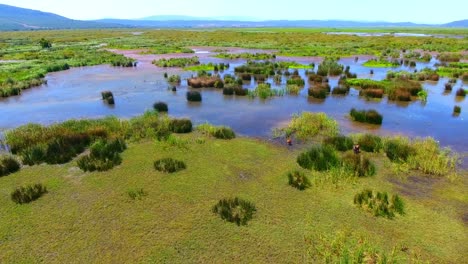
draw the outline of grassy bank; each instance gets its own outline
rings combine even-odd
[[[49,263],[90,262],[107,263],[140,262],[147,263],[176,262],[216,263],[235,262],[266,263],[338,261],[356,254],[361,250],[363,255],[372,260],[387,260],[402,263],[426,261],[435,262],[462,262],[467,239],[466,208],[468,201],[466,194],[466,171],[458,180],[450,181],[444,177],[430,178],[417,171],[396,175],[393,163],[381,152],[365,154],[376,166],[376,175],[369,177],[357,177],[335,170],[319,172],[301,169],[296,161],[297,156],[311,145],[307,144],[289,147],[247,138],[239,138],[228,140],[217,139],[202,131],[181,135],[170,135],[167,140],[158,141],[148,138],[128,144],[128,149],[122,152],[122,164],[107,172],[84,173],[78,169],[76,159],[64,165],[42,165],[22,168],[19,172],[0,178],[0,258],[7,263]],[[405,203],[405,214],[391,219],[374,216],[353,204],[354,196],[366,189],[398,194]],[[257,210],[246,226],[240,226],[224,221],[211,211],[220,199],[239,197],[252,202]],[[48,192],[31,204],[17,205],[10,200],[10,194],[16,187],[36,183],[43,183]],[[172,174],[156,171],[153,166],[154,161],[171,158],[185,162],[186,169]],[[288,185],[288,171],[301,170],[311,183],[311,187],[302,192]]]

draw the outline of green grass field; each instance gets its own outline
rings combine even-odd
[[[346,259],[344,245],[349,245],[350,251],[367,241],[370,246],[364,252],[375,252],[373,259],[383,260],[384,253],[389,263],[417,263],[427,261],[437,263],[461,263],[466,260],[467,230],[467,172],[456,180],[429,178],[412,172],[407,176],[396,176],[387,158],[381,154],[372,154],[372,159],[377,165],[377,175],[369,178],[333,178],[330,173],[307,172],[313,187],[302,192],[288,185],[287,172],[299,168],[295,158],[306,146],[287,147],[254,139],[240,138],[226,141],[206,137],[195,133],[178,137],[190,142],[181,148],[171,146],[167,142],[147,141],[129,144],[129,148],[123,153],[123,164],[107,172],[83,173],[77,168],[75,161],[65,165],[44,165],[23,168],[20,172],[0,178],[0,262],[5,263],[269,263],[337,262],[341,259]],[[353,205],[353,196],[366,188],[399,194],[406,203],[406,214],[393,219],[377,218]],[[236,196],[255,203],[257,212],[247,226],[239,226],[223,221],[210,210],[221,199]],[[17,205],[10,200],[10,193],[18,186],[39,182],[45,184],[49,192],[38,200],[26,205]],[[174,174],[163,174],[153,169],[153,161],[169,156],[186,162],[187,169]],[[148,194],[140,200],[132,200],[126,192],[142,188]]]

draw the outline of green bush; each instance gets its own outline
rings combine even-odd
[[[223,199],[218,202],[212,209],[213,213],[217,214],[224,220],[229,222],[236,223],[238,226],[243,225],[247,225],[247,222],[253,218],[253,215],[256,211],[255,205],[252,203],[236,197],[237,198],[231,199]]]
[[[182,161],[177,160],[170,158],[166,158],[155,161],[154,164],[155,169],[161,172],[168,173],[175,173],[180,171],[186,169],[186,164]]]
[[[231,128],[223,126],[214,126],[210,124],[206,123],[207,124],[198,125],[197,130],[209,135],[215,137],[219,139],[232,139],[236,137],[235,133]]]
[[[105,171],[109,170],[118,165],[121,164],[122,160],[120,153],[126,149],[126,145],[123,139],[116,139],[112,141],[102,140],[96,141],[90,148],[90,154],[82,157],[77,161],[78,167],[84,171]]]
[[[214,130],[212,134],[215,138],[222,139],[232,139],[236,137],[235,133],[231,128],[222,126],[223,127],[218,127]]]
[[[456,95],[456,96],[465,97],[466,95],[466,91],[462,88],[461,88],[457,90]]]
[[[365,135],[360,135],[358,138],[358,144],[360,145],[360,149],[367,152],[379,152],[383,147],[382,139],[379,136],[370,134],[363,134]]]
[[[366,123],[382,125],[383,116],[380,114],[375,110],[357,110],[353,108],[352,108],[350,112],[350,114],[354,121],[355,121]]]
[[[413,148],[408,141],[403,138],[395,138],[388,140],[385,144],[384,149],[387,156],[390,160],[395,162],[399,162],[401,161],[406,162],[410,156],[415,154],[416,151]]]
[[[127,195],[133,200],[140,200],[145,196],[148,194],[141,188],[139,189],[131,189],[127,191]]]
[[[9,155],[0,155],[0,177],[8,175],[12,173],[14,173],[20,170],[20,165],[18,161],[13,157]]]
[[[167,77],[167,81],[172,84],[180,84],[181,82],[181,77],[178,75],[171,75],[168,79]]]
[[[365,177],[372,176],[374,175],[376,171],[376,167],[375,166],[366,156],[361,154],[347,153],[343,158],[343,165],[348,169],[353,172],[355,176],[361,177]]]
[[[291,186],[300,190],[304,190],[311,187],[311,183],[304,173],[296,170],[297,171],[289,172],[288,175],[288,184]]]
[[[186,95],[187,100],[193,102],[200,102],[202,101],[202,97],[200,92],[196,91],[188,91]]]
[[[153,106],[154,110],[155,110],[159,112],[168,112],[168,105],[164,102],[155,102]]]
[[[39,144],[41,145],[35,145],[26,149],[19,154],[21,155],[23,164],[31,166],[36,164],[40,164],[43,162],[45,162],[46,158],[47,145]]]
[[[193,127],[192,123],[190,119],[172,119],[169,126],[171,131],[174,133],[188,133],[192,132]]]
[[[348,87],[344,86],[337,86],[339,87],[335,87],[332,91],[332,94],[335,95],[345,95],[350,92],[349,91],[350,89]]]
[[[328,93],[327,92],[325,89],[317,88],[309,88],[308,91],[308,95],[317,99],[324,99],[326,98]]]
[[[374,216],[379,217],[386,217],[390,219],[394,218],[396,212],[397,214],[403,215],[405,214],[404,210],[405,208],[403,200],[397,195],[393,195],[390,199],[387,193],[373,192],[370,188],[355,195],[354,200],[354,204],[367,211],[371,212]]]
[[[341,151],[347,151],[352,149],[354,144],[353,145],[353,140],[349,137],[347,137],[343,135],[337,135],[339,136],[329,137],[324,140],[324,144],[330,145],[334,147],[336,150]]]
[[[103,91],[102,93],[101,91],[102,99],[102,100],[106,100],[110,97],[113,97],[113,93],[110,91]]]
[[[321,146],[315,146],[305,152],[300,154],[297,159],[298,164],[302,167],[309,170],[313,169],[318,171],[322,171],[329,170],[334,167],[338,166],[340,162],[339,158],[333,147],[328,145]]]
[[[44,194],[48,192],[47,191],[46,187],[41,184],[37,184],[33,185],[29,185],[24,187],[20,187],[11,193],[11,198],[14,202],[18,204],[22,204],[29,203],[38,199]]]
[[[336,120],[332,119],[324,113],[303,112],[300,114],[294,114],[292,119],[290,123],[286,127],[275,129],[273,132],[275,137],[279,137],[284,136],[289,137],[293,135],[300,140],[309,140],[315,137],[320,136],[334,136],[338,134],[338,124]]]
[[[453,113],[456,114],[460,114],[461,112],[461,107],[459,106],[454,106],[454,108]]]

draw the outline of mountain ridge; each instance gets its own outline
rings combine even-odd
[[[439,25],[419,24],[411,22],[360,21],[332,20],[266,20],[262,21],[255,18],[241,17],[237,16],[225,17],[200,17],[177,15],[161,15],[145,17],[140,19],[104,19],[84,21],[71,19],[52,13],[0,4],[0,31],[23,30],[71,29],[116,28],[132,28],[136,27],[149,28],[218,28],[240,27],[284,27],[299,28],[303,27],[318,28],[352,28],[399,27],[447,27],[468,28],[468,19],[456,21]]]

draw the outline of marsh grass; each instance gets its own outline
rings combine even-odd
[[[326,234],[315,234],[305,239],[306,244],[310,250],[308,252],[309,262],[312,263],[368,263],[399,263],[399,261],[406,258],[406,253],[401,250],[396,246],[389,252],[383,250],[377,247],[372,241],[372,240],[362,235],[358,235],[355,231],[351,231],[351,229],[346,229]]]
[[[201,133],[209,135],[219,139],[225,139],[227,140],[234,139],[236,136],[235,132],[230,128],[225,126],[214,126],[210,124],[206,123],[198,126],[197,127],[197,131],[200,131]]]
[[[145,189],[141,188],[137,188],[139,189],[130,189],[127,191],[127,195],[128,195],[130,199],[135,200],[141,200],[146,196],[149,194],[143,190]]]
[[[372,110],[357,110],[353,108],[352,108],[350,112],[350,116],[352,117],[354,121],[358,121],[358,122],[374,124],[380,125],[382,124],[383,116],[375,110],[371,109]]]
[[[186,97],[188,101],[193,102],[201,102],[202,100],[202,96],[200,92],[196,91],[189,91],[186,93]]]
[[[175,133],[188,133],[192,132],[193,126],[193,125],[190,119],[172,119],[170,122],[169,127],[170,131],[174,132]]]
[[[121,139],[116,139],[111,141],[103,140],[99,140],[92,144],[90,148],[90,154],[82,157],[77,160],[77,164],[79,168],[86,172],[101,171],[106,171],[111,169],[116,166],[121,164],[122,160],[120,155],[127,147],[125,142]]]
[[[154,103],[153,106],[154,110],[158,111],[159,112],[168,112],[168,107],[167,103],[159,101],[159,102]]]
[[[39,183],[40,184],[29,185],[17,188],[10,194],[12,201],[18,204],[24,204],[29,203],[38,199],[42,196],[47,193],[47,188],[41,184]]]
[[[376,174],[376,167],[370,160],[366,155],[362,154],[346,153],[343,157],[343,165],[352,172],[355,176],[360,177],[367,177],[372,176]]]
[[[0,155],[0,177],[8,175],[16,172],[20,170],[20,164],[13,156],[7,155]]]
[[[171,173],[175,173],[186,169],[186,165],[184,161],[177,160],[170,158],[164,158],[154,162],[154,168],[158,171],[171,174]]]
[[[354,140],[360,145],[361,150],[368,152],[374,152],[376,153],[383,149],[383,142],[382,138],[376,135],[370,134],[356,134],[358,135],[353,135]]]
[[[303,172],[296,170],[291,172],[288,172],[287,176],[288,178],[288,184],[293,187],[297,189],[302,191],[303,190],[310,188],[312,185],[310,181],[306,175]]]
[[[295,136],[297,139],[305,141],[310,140],[316,137],[334,136],[338,134],[338,124],[335,120],[330,118],[324,113],[303,112],[300,114],[294,114],[290,123],[285,127],[281,128],[277,128],[273,130],[273,137],[286,137]]]
[[[186,58],[173,58],[165,59],[165,58],[158,60],[154,60],[152,63],[157,66],[166,68],[167,67],[185,67],[193,65],[197,65],[200,64],[199,58],[195,56],[196,57]]]
[[[350,137],[349,137],[342,135],[338,135],[333,137],[328,137],[324,139],[323,143],[329,145],[333,146],[336,150],[341,151],[347,151],[352,149],[354,144],[353,139]]]
[[[366,211],[371,213],[377,217],[386,217],[390,219],[394,218],[396,214],[405,215],[405,206],[403,200],[397,195],[392,195],[391,197],[385,192],[375,192],[369,189],[365,190],[356,194],[354,198],[354,204]]]
[[[238,226],[245,225],[252,219],[254,214],[257,210],[254,204],[251,202],[236,197],[229,199],[222,199],[212,208],[212,212],[220,216],[223,220],[237,224]]]
[[[460,158],[457,154],[452,152],[449,148],[441,148],[438,142],[431,138],[417,138],[411,142],[412,153],[407,158],[407,162],[410,168],[417,170],[429,175],[439,176],[440,177],[447,176],[456,172],[457,167]]]
[[[297,158],[297,162],[302,168],[311,170],[322,171],[326,171],[332,169],[330,168],[338,167],[340,163],[339,157],[332,146],[326,145],[321,146],[314,146],[305,152],[301,153]]]
[[[406,162],[410,156],[415,154],[416,150],[411,144],[409,140],[409,139],[402,137],[395,137],[389,139],[385,141],[384,146],[384,150],[387,156],[391,161],[396,162]]]

